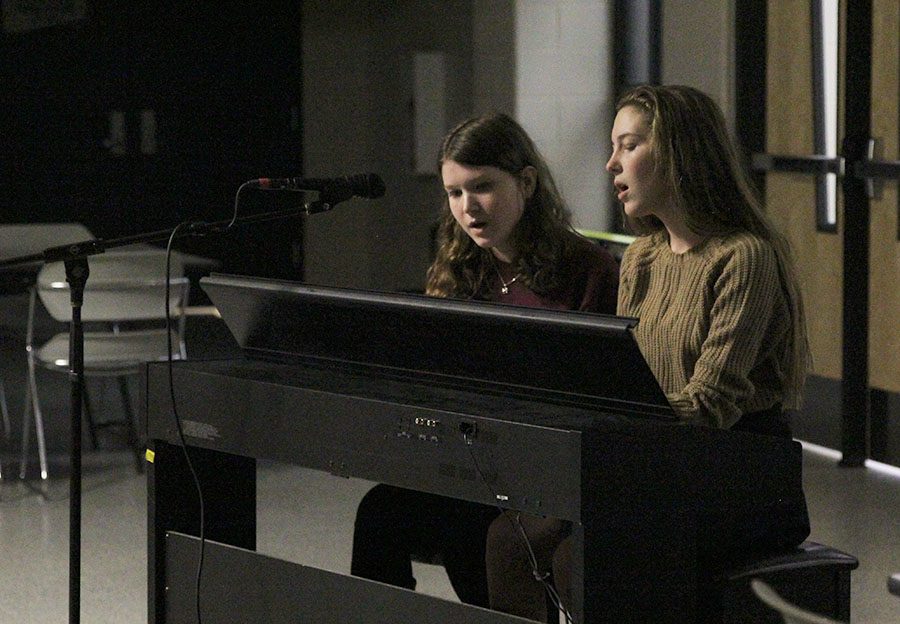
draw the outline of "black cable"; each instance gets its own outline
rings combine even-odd
[[[541,572],[538,562],[529,538],[521,522],[521,512],[517,512],[514,521],[503,507],[495,505],[500,511],[502,516],[506,517],[521,541],[528,554],[532,569],[532,576],[543,585],[551,601],[558,611],[563,613],[566,623],[573,624],[573,618],[563,603],[555,587],[548,580],[550,572]],[[464,440],[478,477],[487,488],[493,500],[499,500],[498,496],[480,468],[476,457],[472,449],[474,433],[463,433]]]
[[[232,218],[225,226],[200,222],[182,222],[169,235],[166,247],[165,302],[165,321],[167,352],[167,366],[169,393],[179,441],[190,473],[198,495],[199,507],[199,536],[200,546],[197,566],[195,591],[197,624],[202,624],[200,589],[205,551],[205,507],[201,484],[188,452],[180,417],[178,413],[174,389],[172,323],[170,310],[171,264],[172,245],[179,232],[185,230],[194,235],[204,235],[212,231],[223,232],[232,228],[238,220],[240,194],[246,188],[253,185],[253,182],[244,182],[238,189],[235,195]],[[29,480],[23,480],[26,488],[32,493],[38,495],[48,502],[64,500],[69,496],[55,498],[32,484]],[[7,499],[1,502],[8,502],[26,497],[15,499]]]
[[[189,454],[183,431],[181,419],[178,413],[174,388],[173,359],[172,324],[170,308],[171,265],[172,245],[180,230],[187,229],[191,234],[202,235],[212,231],[207,223],[184,222],[175,227],[169,237],[166,248],[165,305],[165,325],[167,337],[167,366],[169,393],[178,436],[185,460],[197,492],[199,505],[199,548],[195,586],[195,601],[197,624],[202,624],[201,599],[201,584],[205,553],[205,504],[201,484]],[[245,182],[236,190],[232,217],[229,223],[222,228],[217,228],[213,231],[222,232],[229,230],[237,222],[240,192],[249,186],[252,182]]]
[[[502,514],[508,518],[514,529],[518,529],[518,533],[528,552],[532,567],[532,574],[537,581],[543,584],[548,595],[551,601],[558,611],[563,613],[565,621],[570,624],[572,623],[571,615],[563,604],[561,599],[554,585],[546,580],[550,577],[550,572],[541,572],[534,552],[524,527],[521,522],[521,512],[516,512],[515,521],[511,519],[509,514]]]
[[[184,227],[190,227],[191,223],[182,223],[175,228],[169,238],[166,249],[165,304],[165,326],[167,337],[167,367],[169,391],[173,414],[181,447],[190,473],[198,495],[199,505],[199,539],[200,543],[196,576],[195,597],[197,624],[202,623],[200,590],[205,551],[205,514],[204,499],[200,481],[190,457],[185,440],[181,421],[177,408],[174,388],[173,365],[172,318],[171,320],[170,301],[171,264],[172,243],[180,229]]]

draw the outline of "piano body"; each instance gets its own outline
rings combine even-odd
[[[363,623],[464,622],[499,624],[526,620],[357,578],[298,565],[256,553],[256,460],[272,460],[573,521],[576,548],[572,613],[575,622],[692,622],[708,618],[708,580],[699,554],[740,548],[748,522],[792,529],[791,504],[802,499],[800,444],[751,434],[679,426],[630,335],[634,319],[308,286],[289,282],[214,275],[201,282],[247,355],[238,360],[176,362],[170,374],[166,363],[149,363],[145,375],[146,431],[153,458],[148,470],[149,622],[194,621],[200,508],[185,453],[202,484],[205,522],[201,598],[204,624],[247,621]]]

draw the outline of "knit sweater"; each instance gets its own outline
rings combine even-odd
[[[641,351],[677,415],[685,422],[729,429],[742,415],[769,408],[783,401],[785,359],[791,328],[790,313],[781,283],[776,255],[769,243],[746,232],[717,237],[710,237],[683,254],[672,253],[665,230],[648,236],[639,237],[625,252],[622,262],[617,314],[640,319],[633,333]]]

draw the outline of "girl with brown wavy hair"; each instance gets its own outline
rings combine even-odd
[[[433,296],[491,300],[522,305],[614,313],[614,303],[610,298],[617,285],[617,266],[607,251],[577,234],[571,226],[570,217],[547,165],[531,139],[518,123],[505,114],[490,114],[465,121],[452,130],[443,141],[438,164],[446,193],[437,233],[437,252],[428,273],[426,293]]]
[[[547,166],[529,136],[512,118],[503,114],[492,114],[464,121],[447,134],[441,148],[438,166],[446,196],[437,233],[437,254],[428,274],[426,293],[430,296],[491,301],[514,305],[608,313],[615,311],[618,264],[605,249],[578,235],[571,227],[569,216]],[[411,589],[416,587],[411,564],[412,558],[440,559],[461,602],[488,607],[488,582],[485,562],[487,529],[500,513],[496,507],[380,484],[365,494],[358,508],[354,529],[351,574]],[[532,535],[536,549],[549,554],[567,532],[565,522],[528,517],[522,521],[540,523],[541,535]]]

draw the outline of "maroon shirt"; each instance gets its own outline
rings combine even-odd
[[[517,280],[508,285],[508,293],[502,293],[499,276],[495,276],[494,291],[496,295],[491,299],[500,303],[552,309],[571,310],[610,314],[615,314],[616,310],[619,270],[618,264],[610,252],[598,244],[578,236],[574,254],[569,258],[563,272],[566,278],[564,282],[556,292],[543,296],[539,295]],[[504,269],[504,275],[512,272],[508,266]]]

